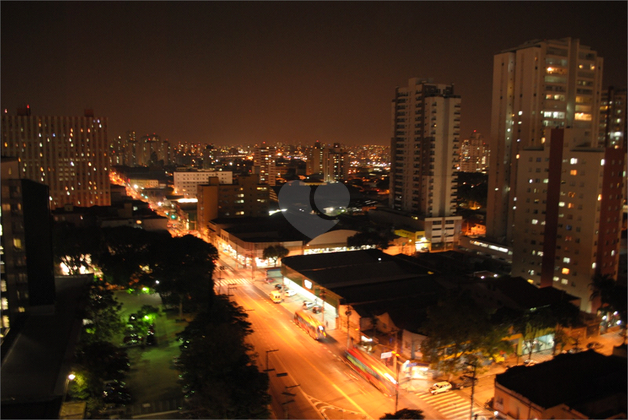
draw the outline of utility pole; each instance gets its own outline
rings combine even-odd
[[[399,388],[399,360],[398,336],[399,330],[395,331],[395,349],[394,353],[395,359],[396,380],[396,384],[395,390],[396,388],[395,403],[395,414],[398,410]]]
[[[322,320],[323,326],[325,323],[325,304],[326,290],[322,290],[320,293],[320,296],[322,300]]]
[[[346,346],[348,350],[350,346],[350,337],[349,333],[350,329],[350,317],[352,313],[352,311],[348,309],[349,310],[346,310],[345,314],[347,318],[347,344]]]
[[[474,395],[474,391],[476,379],[476,366],[475,362],[471,363],[466,362],[465,365],[472,366],[473,370],[473,374],[472,376],[464,375],[466,378],[470,378],[472,381],[471,395],[470,414],[470,420],[473,420],[473,413]]]

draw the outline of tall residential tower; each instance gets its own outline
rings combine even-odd
[[[455,216],[457,179],[455,175],[459,165],[460,127],[460,96],[454,94],[454,85],[437,84],[430,80],[411,78],[407,87],[397,88],[392,105],[392,117],[393,133],[391,143],[390,202],[392,208],[408,213],[424,224],[426,236],[432,240],[432,249],[447,249],[452,247],[460,235],[461,217]]]
[[[589,47],[581,45],[578,39],[564,38],[557,40],[537,40],[528,42],[518,47],[501,52],[494,57],[491,133],[489,172],[489,189],[487,211],[487,238],[508,246],[512,245],[515,201],[517,197],[516,183],[518,167],[517,160],[522,148],[540,146],[545,142],[548,128],[582,128],[596,133],[598,124],[603,60]]]

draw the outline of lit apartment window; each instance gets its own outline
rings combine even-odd
[[[563,268],[562,270],[562,274],[568,275],[570,273],[570,269],[566,268]]]

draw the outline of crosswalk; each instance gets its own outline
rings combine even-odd
[[[428,392],[416,393],[416,396],[427,403],[439,412],[446,419],[458,420],[469,419],[470,417],[470,400],[463,398],[457,393],[453,392],[447,392],[433,395]],[[477,413],[477,419],[481,420],[490,416],[488,412],[475,407],[473,411],[474,417]]]

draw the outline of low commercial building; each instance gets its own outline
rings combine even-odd
[[[605,356],[592,350],[580,353],[558,355],[553,360],[532,366],[516,366],[495,377],[494,408],[502,418],[515,419],[593,419],[626,418],[627,404],[626,358],[617,356]]]

